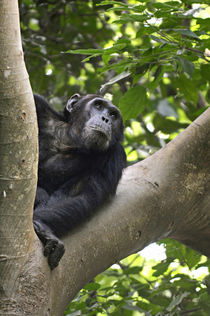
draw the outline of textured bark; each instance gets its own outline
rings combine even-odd
[[[1,203],[0,216],[0,315],[61,316],[68,303],[87,282],[114,263],[134,252],[141,250],[147,245],[164,237],[174,238],[209,256],[210,256],[210,162],[210,108],[205,112],[188,128],[164,148],[144,161],[126,169],[117,191],[116,197],[87,222],[64,238],[66,252],[59,266],[51,272],[42,253],[42,246],[33,231],[31,218],[34,193],[36,183],[37,137],[35,113],[32,95],[22,56],[16,0],[0,0],[0,121],[1,125],[0,142],[0,199]]]
[[[32,213],[36,182],[37,158],[37,129],[35,109],[30,85],[23,58],[23,53],[21,45],[19,21],[18,8],[17,1],[7,0],[1,0],[0,3],[0,315],[6,315],[7,311],[11,311],[16,304],[13,299],[16,295],[15,285],[15,281],[19,274],[28,252],[31,246],[31,239],[33,235],[32,224]]]

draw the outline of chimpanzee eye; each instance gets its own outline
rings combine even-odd
[[[103,101],[99,99],[96,99],[94,102],[94,107],[99,110],[102,110],[103,108]]]
[[[96,103],[95,106],[98,110],[101,110],[102,109],[102,105],[100,103]]]
[[[117,119],[117,114],[118,116],[117,112],[114,111],[110,112],[110,114],[111,118],[116,119]]]

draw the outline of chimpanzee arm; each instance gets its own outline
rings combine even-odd
[[[34,205],[35,209],[38,205],[42,204],[42,205],[46,204],[49,199],[50,196],[49,195],[43,188],[39,187],[37,187],[37,189],[35,201]]]
[[[95,179],[92,175],[91,178],[87,179],[88,183],[88,187],[85,185],[82,193],[74,197],[68,197],[64,196],[60,193],[52,196],[46,205],[41,204],[34,210],[34,227],[38,236],[44,245],[44,255],[48,258],[48,262],[51,268],[52,269],[56,267],[64,253],[64,247],[62,242],[58,238],[66,233],[89,217],[100,204],[108,198],[104,194],[104,187],[107,183],[99,183],[98,175]]]
[[[104,187],[106,186],[106,183],[102,183],[103,179],[99,182],[98,176],[95,178],[92,176],[86,178],[85,182],[89,184],[86,185],[82,184],[82,193],[73,197],[64,195],[60,191],[53,194],[46,205],[41,204],[35,209],[34,214],[34,220],[39,221],[47,225],[56,236],[59,237],[65,234],[85,219],[89,217],[100,204],[109,197],[110,193],[108,192],[105,193]],[[66,186],[65,191],[69,188]]]
[[[47,120],[52,119],[63,120],[64,118],[62,115],[54,110],[42,96],[35,94],[34,95],[34,99],[36,107],[36,110],[38,118],[38,123],[42,123],[41,124]]]

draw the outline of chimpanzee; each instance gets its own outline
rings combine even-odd
[[[58,264],[65,251],[63,243],[59,238],[86,219],[105,201],[114,195],[126,161],[124,149],[120,143],[123,138],[123,121],[119,110],[109,101],[100,96],[91,94],[84,96],[75,93],[68,101],[63,113],[59,113],[52,109],[45,99],[38,95],[34,95],[38,119],[39,135],[39,154],[38,185],[35,203],[34,218],[34,227],[37,234],[44,245],[44,254],[47,258],[51,269],[55,268]]]

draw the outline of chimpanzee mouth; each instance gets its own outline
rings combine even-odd
[[[100,136],[98,137],[103,137],[104,139],[104,137],[108,139],[110,139],[111,136],[109,132],[105,130],[101,127],[99,126],[94,126],[92,125],[88,127],[92,128],[90,129],[92,130]]]

